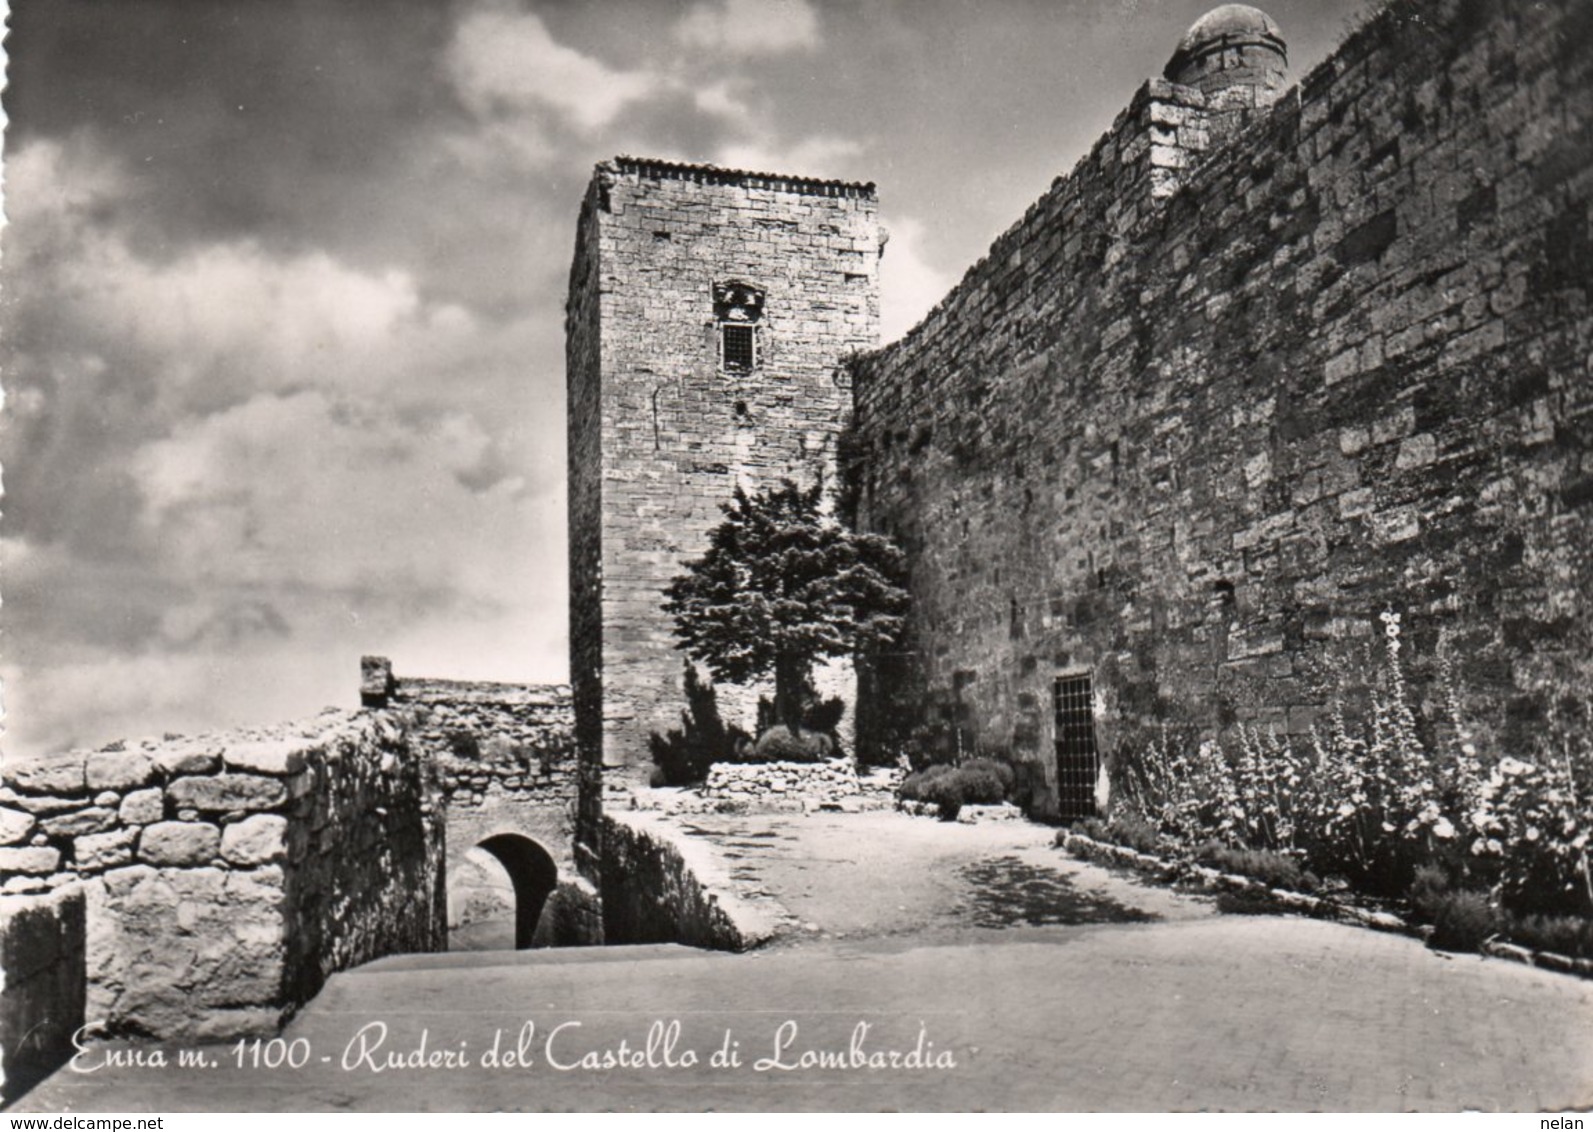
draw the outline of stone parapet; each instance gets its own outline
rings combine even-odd
[[[317,991],[330,973],[395,950],[432,950],[444,942],[438,883],[442,843],[429,771],[406,737],[401,720],[384,714],[328,712],[301,725],[130,743],[33,762],[7,762],[0,788],[0,825],[12,843],[0,849],[0,889],[9,894],[41,893],[81,885],[86,906],[87,1019],[98,1033],[196,1039],[274,1032],[284,1017]]]
[[[738,895],[724,864],[705,843],[694,841],[660,815],[634,812],[605,814],[603,873],[601,900],[605,943],[618,944],[671,942],[717,950],[744,951],[771,940],[789,914],[771,901],[758,904]]]

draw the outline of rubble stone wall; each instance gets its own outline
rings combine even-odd
[[[603,941],[595,885],[580,874],[575,846],[580,790],[570,687],[394,677],[386,665],[384,703],[392,710],[403,713],[410,741],[430,762],[439,792],[446,801],[447,873],[459,877],[466,855],[489,839],[503,834],[529,838],[549,854],[558,871],[558,883],[541,918],[537,943],[555,945],[593,944]],[[366,664],[387,665],[372,657]]]
[[[431,951],[445,944],[441,881],[442,836],[426,765],[397,720],[375,713],[328,712],[301,726],[124,744],[35,763],[7,763],[0,789],[0,890],[20,899],[81,883],[86,903],[86,1019],[104,1032],[202,1040],[271,1032],[336,971],[394,951]]]
[[[405,678],[396,679],[389,707],[404,712],[411,743],[424,752],[433,767],[438,788],[446,798],[449,863],[494,833],[512,832],[535,838],[554,858],[562,871],[574,871],[573,842],[578,781],[570,687]]]
[[[912,563],[911,660],[901,678],[921,696],[919,712],[960,726],[964,743],[1026,751],[1054,777],[1052,687],[1060,673],[1091,673],[1098,740],[1107,753],[1172,721],[1219,733],[1243,722],[1301,735],[1376,658],[1379,613],[1401,613],[1414,688],[1434,701],[1437,639],[1447,637],[1467,715],[1508,750],[1524,748],[1555,697],[1586,694],[1593,639],[1593,231],[1592,8],[1584,2],[1521,6],[1499,0],[1397,0],[1271,108],[1215,112],[1198,89],[1151,81],[1088,156],[1025,214],[914,332],[856,367],[857,486],[864,523],[903,542]]]

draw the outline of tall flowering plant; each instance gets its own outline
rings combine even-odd
[[[1467,817],[1473,856],[1496,869],[1500,902],[1517,913],[1560,913],[1593,914],[1593,873],[1589,859],[1589,842],[1593,835],[1593,801],[1586,748],[1579,753],[1568,744],[1557,759],[1550,755],[1534,763],[1506,756],[1495,762],[1478,792],[1475,807]]]
[[[1230,752],[1213,740],[1177,742],[1166,732],[1135,755],[1129,800],[1165,833],[1190,846],[1212,838],[1234,847],[1297,853],[1317,873],[1342,875],[1358,887],[1390,895],[1402,895],[1419,865],[1437,865],[1464,888],[1489,888],[1510,911],[1593,915],[1593,742],[1593,723],[1585,704],[1574,721],[1552,710],[1544,734],[1560,737],[1558,749],[1543,751],[1533,762],[1509,756],[1482,758],[1461,711],[1448,642],[1441,637],[1436,666],[1449,730],[1443,741],[1425,741],[1405,671],[1402,617],[1389,610],[1380,616],[1382,657],[1367,693],[1371,711],[1359,727],[1346,718],[1342,696],[1299,748],[1287,737],[1241,724]]]

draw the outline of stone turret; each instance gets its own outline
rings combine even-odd
[[[1172,82],[1201,89],[1215,106],[1265,106],[1275,101],[1287,86],[1287,46],[1275,21],[1262,11],[1244,4],[1224,4],[1203,15],[1184,35],[1163,73]]]

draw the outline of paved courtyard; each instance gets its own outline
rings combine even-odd
[[[971,1109],[1555,1109],[1593,1105],[1593,984],[1504,962],[1433,953],[1407,938],[1297,918],[1220,916],[1208,905],[1070,860],[1049,847],[1050,831],[1018,823],[952,827],[895,814],[688,819],[726,853],[741,885],[772,891],[791,912],[790,931],[768,949],[739,956],[660,947],[394,957],[335,977],[270,1051],[303,1063],[301,1069],[256,1067],[252,1046],[205,1049],[205,1067],[109,1067],[56,1074],[18,1107],[44,1109]]]

